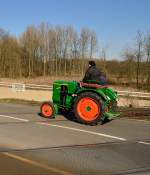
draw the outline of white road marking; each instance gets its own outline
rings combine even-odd
[[[65,126],[57,125],[46,123],[41,122],[37,122],[37,124],[49,126],[57,127],[65,129],[74,130],[75,131],[87,133],[100,136],[104,137],[111,138],[123,141],[126,141],[126,139],[124,138],[114,136],[106,134],[96,132],[84,130],[76,128],[69,127]],[[27,122],[29,122],[29,120],[15,117],[3,115],[0,115],[0,117],[3,117],[17,120]]]
[[[3,154],[14,159],[27,163],[32,165],[35,166],[42,168],[47,170],[52,171],[55,173],[57,173],[63,175],[70,175],[72,174],[66,171],[61,169],[57,169],[57,168],[46,165],[40,162],[34,161],[21,156],[18,156],[18,155],[6,152],[3,152],[5,153],[1,153]]]
[[[150,143],[141,141],[140,141],[137,143],[148,145],[150,145]]]
[[[0,115],[0,117],[8,118],[17,120],[27,122],[29,122],[29,120],[20,118],[9,116],[4,115]]]
[[[111,138],[123,141],[126,141],[126,139],[124,138],[114,136],[101,133],[99,133],[91,131],[84,130],[76,128],[69,127],[65,126],[57,125],[46,123],[41,122],[37,122],[37,124],[48,126],[51,126],[60,128],[67,129],[75,131],[87,133],[100,136],[105,137]]]

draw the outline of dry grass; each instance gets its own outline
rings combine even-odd
[[[82,80],[82,77],[72,76],[71,77],[69,76],[63,77],[65,76],[58,76],[60,77],[53,76],[49,76],[45,77],[41,76],[42,77],[30,78],[22,78],[18,79],[20,78],[16,79],[4,78],[0,78],[0,82],[4,82],[17,83],[23,83],[30,84],[28,83],[35,84],[39,84],[44,85],[42,84],[48,85],[52,85],[55,80],[60,80],[58,79],[63,80],[69,80],[67,81],[74,80],[78,81]]]
[[[9,98],[7,99],[0,99],[0,103],[9,103],[18,104],[22,104],[35,106],[39,105],[38,106],[42,103],[41,102],[28,100],[18,99]]]

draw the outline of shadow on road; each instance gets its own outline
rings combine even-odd
[[[72,122],[74,123],[77,123],[83,125],[83,123],[79,121],[78,121],[73,112],[70,112],[62,111],[61,114],[66,120],[62,120],[65,121],[67,120]],[[110,120],[106,119],[102,121],[101,121],[98,123],[93,125],[93,126],[97,125],[101,125],[106,124],[113,120],[113,119]],[[57,121],[55,120],[56,118],[57,117],[53,117],[51,118],[46,118],[50,120],[52,121]],[[47,117],[42,117],[44,116],[40,113],[38,113],[38,116],[45,118]]]

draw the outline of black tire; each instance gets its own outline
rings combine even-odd
[[[44,102],[43,104],[42,102],[41,109],[41,116],[47,118],[54,118],[55,116],[55,108],[52,102]]]
[[[84,124],[91,125],[96,125],[100,122],[103,115],[104,108],[103,107],[103,102],[100,96],[95,93],[91,92],[83,92],[85,93],[81,93],[77,98],[74,104],[73,108],[74,114],[78,121]],[[78,109],[79,102],[82,103],[80,102],[84,100],[82,99],[89,99],[93,101],[98,109],[98,111],[94,117],[89,120],[87,117],[87,121],[85,117],[87,116],[82,117],[82,115],[80,111]],[[84,108],[84,112],[85,110],[87,114],[88,112],[87,113],[88,109],[87,108],[89,107],[90,109],[90,106],[85,106],[87,107],[86,108]],[[93,110],[92,107],[91,110]]]

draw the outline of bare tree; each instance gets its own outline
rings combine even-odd
[[[144,46],[146,54],[146,58],[147,68],[147,84],[150,89],[150,34],[147,34],[147,36],[145,36],[144,42]]]
[[[80,40],[81,56],[83,59],[84,59],[88,51],[90,38],[90,33],[89,29],[85,28],[84,27],[81,31]]]
[[[136,85],[137,83],[137,88],[139,88],[139,80],[140,66],[141,58],[142,54],[141,54],[143,42],[143,37],[141,32],[139,31],[138,30],[136,38],[137,50],[137,56],[136,54],[137,60],[137,71],[136,78],[137,82]]]
[[[90,34],[90,59],[92,59],[93,53],[95,53],[96,50],[98,45],[98,42],[96,33],[93,31],[91,31]]]
[[[133,84],[132,83],[132,80],[134,80],[136,71],[135,63],[136,59],[136,55],[135,55],[134,51],[131,50],[127,48],[124,52],[125,67],[125,74],[127,78],[129,85]]]
[[[49,59],[49,50],[50,46],[49,37],[49,24],[45,23],[42,23],[39,27],[40,44],[40,49],[41,57],[43,61],[43,75],[44,77],[47,73],[47,63]]]
[[[80,54],[80,50],[79,43],[80,45],[79,41],[80,43],[79,38],[79,37],[77,33],[74,29],[75,28],[71,27],[69,28],[70,38],[70,58],[74,59],[72,58],[76,59],[79,58]]]
[[[31,27],[28,27],[26,31],[22,34],[20,38],[20,42],[21,46],[24,51],[25,63],[26,64],[28,65],[28,76],[31,77],[29,76],[33,75],[34,69],[34,63],[36,59],[37,53],[39,50],[39,37],[37,29],[33,26],[29,26]]]

